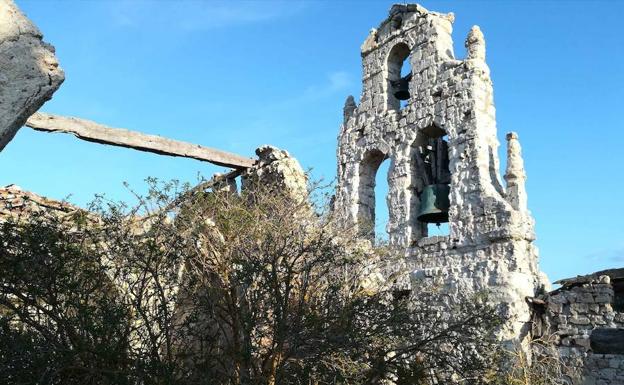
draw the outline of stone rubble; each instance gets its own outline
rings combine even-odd
[[[26,220],[33,215],[39,215],[56,216],[57,218],[68,217],[82,210],[68,203],[55,200],[44,197],[25,190],[14,184],[0,188],[0,224],[9,220],[14,221]]]

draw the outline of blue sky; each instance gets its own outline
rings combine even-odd
[[[256,146],[269,143],[288,150],[317,178],[334,179],[336,138],[346,95],[359,96],[361,67],[359,49],[368,32],[386,17],[391,1],[244,2],[90,1],[17,1],[18,5],[41,28],[46,40],[54,45],[67,79],[43,111],[86,118],[106,124],[175,138],[252,156]],[[535,216],[542,267],[552,280],[612,267],[621,267],[624,261],[624,149],[624,97],[624,34],[620,28],[624,13],[624,2],[425,1],[421,3],[430,10],[455,13],[454,36],[456,57],[464,57],[463,41],[472,24],[480,25],[486,37],[488,61],[494,83],[500,143],[507,131],[518,131],[523,146],[528,178],[529,206]],[[146,176],[195,182],[198,174],[208,176],[223,169],[192,160],[165,157],[78,141],[70,136],[38,133],[24,127],[0,155],[0,184],[16,183],[26,189],[58,199],[72,195],[69,200],[83,206],[98,192],[117,200],[131,198],[121,182],[125,181],[141,191]]]

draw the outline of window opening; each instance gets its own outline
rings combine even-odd
[[[447,223],[442,223],[438,224],[434,223],[427,223],[427,235],[430,236],[448,236],[450,233],[449,224]]]
[[[392,48],[388,58],[388,108],[398,110],[403,109],[408,103],[410,96],[409,84],[412,77],[412,73],[409,54],[411,49],[404,43],[400,43]]]
[[[399,101],[399,108],[400,110],[404,109],[407,105],[411,96],[409,90],[409,84],[412,78],[412,73],[409,55],[402,63],[400,79],[400,88],[397,93],[395,90],[395,96]]]
[[[614,280],[612,284],[614,292],[613,301],[613,309],[617,312],[624,312],[624,280]]]
[[[388,234],[387,227],[389,220],[389,204],[388,200],[389,188],[388,178],[389,174],[390,162],[387,158],[381,164],[378,170],[375,178],[376,182],[375,191],[375,200],[374,219],[375,226],[374,231],[377,241],[384,242],[388,241]]]
[[[371,151],[365,156],[360,165],[359,176],[359,187],[358,220],[359,226],[363,235],[368,235],[370,239],[374,239],[376,234],[387,238],[385,229],[388,219],[388,210],[387,203],[383,203],[387,196],[388,188],[387,178],[389,165],[386,155],[379,151]]]

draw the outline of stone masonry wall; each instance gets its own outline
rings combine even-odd
[[[37,215],[45,217],[53,217],[57,219],[69,218],[82,210],[77,207],[71,205],[71,204],[54,200],[23,190],[18,185],[9,185],[0,189],[0,224],[7,221],[17,222],[29,220],[31,216]]]
[[[582,377],[580,383],[587,385],[615,385],[624,384],[624,355],[601,352],[594,353],[592,347],[592,333],[598,328],[624,328],[624,313],[616,311],[613,306],[614,300],[614,292],[611,279],[608,275],[603,275],[571,287],[566,285],[544,296],[544,309],[541,318],[541,334],[552,336],[559,347],[559,353],[570,374],[579,373]]]
[[[507,190],[503,186],[500,177],[493,92],[489,69],[485,61],[485,40],[479,28],[474,26],[466,39],[467,57],[462,60],[455,59],[451,34],[454,15],[431,12],[416,4],[393,5],[387,19],[371,32],[361,48],[363,65],[363,87],[359,104],[350,96],[345,103],[344,120],[338,139],[338,182],[335,206],[348,223],[362,227],[363,234],[373,235],[363,230],[374,221],[375,177],[380,164],[386,159],[390,161],[387,200],[389,211],[388,231],[390,244],[404,251],[412,284],[446,290],[451,302],[481,291],[490,291],[492,300],[509,320],[501,337],[506,340],[522,339],[528,332],[531,313],[525,299],[549,284],[537,266],[537,251],[534,245],[533,220],[526,206],[525,176],[517,134],[508,134]],[[426,183],[421,164],[417,160],[419,148],[429,140],[441,136],[447,141],[450,179],[449,237],[428,237],[427,225],[417,219],[421,193]],[[410,97],[404,107],[392,94],[393,81],[399,78],[403,59],[410,61],[411,75],[409,82]]]

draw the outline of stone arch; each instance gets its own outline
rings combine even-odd
[[[398,86],[398,82],[402,79],[401,71],[404,66],[409,65],[409,61],[411,50],[407,44],[403,42],[400,42],[393,46],[388,55],[387,60],[386,86],[387,106],[388,110],[399,110],[401,107],[401,101],[395,97],[394,92]],[[411,78],[411,72],[407,77],[408,83]]]
[[[374,229],[375,223],[375,189],[377,172],[384,161],[389,158],[387,154],[379,150],[375,149],[366,152],[359,163],[358,206],[358,221],[361,232],[371,238],[375,238],[375,233]]]

